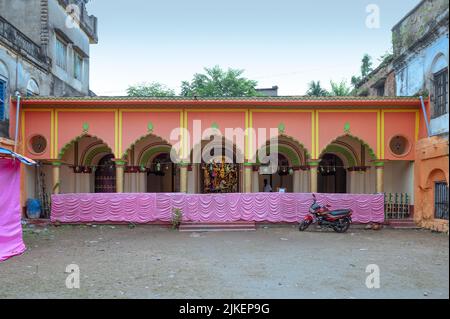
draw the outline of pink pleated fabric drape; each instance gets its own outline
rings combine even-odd
[[[297,222],[306,215],[312,202],[312,195],[307,193],[249,193],[219,194],[143,193],[116,193],[112,194],[61,194],[52,196],[52,220],[65,223],[86,222],[122,222],[147,223],[159,221],[168,222],[172,219],[173,208],[181,209],[184,221],[203,222],[223,222],[244,221],[267,222]],[[365,223],[374,222],[380,223],[384,221],[384,196],[380,194],[316,194],[320,204],[330,204],[333,209],[353,209],[353,222]]]
[[[23,253],[26,250],[22,237],[21,213],[20,206],[20,163],[18,160],[0,159],[0,263],[13,256]]]

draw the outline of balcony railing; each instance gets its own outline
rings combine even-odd
[[[41,62],[47,63],[46,56],[42,52],[41,47],[16,28],[11,24],[4,18],[0,15],[0,38],[4,40],[14,49],[20,52],[23,51],[27,53],[28,55]]]
[[[386,220],[391,219],[406,219],[411,217],[411,206],[410,208],[411,203],[409,194],[405,193],[385,193],[385,216]]]

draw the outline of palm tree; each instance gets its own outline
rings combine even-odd
[[[335,83],[337,82],[330,81],[331,87],[332,88],[331,91],[330,95],[333,96],[347,96],[351,95],[351,91],[352,91],[351,87],[347,86],[346,82],[343,80],[339,83]]]
[[[311,81],[308,85],[308,89],[306,93],[307,96],[319,96],[317,97],[323,96],[327,96],[329,95],[328,91],[320,86],[320,81],[314,82],[316,81]]]

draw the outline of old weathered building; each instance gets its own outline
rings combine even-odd
[[[395,73],[396,85],[396,95],[401,96],[423,95],[429,98],[429,106],[427,110],[428,132],[428,137],[421,139],[416,145],[415,188],[416,205],[415,210],[415,221],[425,227],[440,230],[448,230],[449,168],[449,147],[448,143],[449,123],[448,89],[449,27],[449,0],[423,0],[392,29],[393,39],[394,58],[392,64]]]
[[[18,92],[23,96],[35,95],[54,96],[87,96],[92,94],[89,89],[89,46],[98,42],[97,35],[97,18],[87,13],[86,6],[87,0],[0,0],[0,138],[5,142],[0,142],[3,146],[7,145],[6,138],[13,138],[10,133],[9,122],[10,97]]]
[[[423,96],[427,101],[426,105],[428,134],[415,145],[415,181],[414,191],[416,200],[415,213],[415,221],[422,226],[429,228],[441,230],[448,230],[449,168],[449,147],[448,143],[449,125],[448,87],[449,31],[449,0],[423,0],[392,28],[393,55],[373,71],[357,85],[357,94],[363,96]]]
[[[395,73],[393,67],[393,56],[388,56],[383,62],[366,77],[361,80],[357,85],[357,95],[362,96],[396,96]]]

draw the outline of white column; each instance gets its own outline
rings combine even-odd
[[[147,191],[147,187],[146,189],[147,183],[146,178],[147,180],[147,176],[146,172],[140,172],[138,176],[139,188],[139,192],[142,193],[146,193]]]
[[[253,171],[252,176],[252,192],[254,193],[258,193],[259,191],[259,172],[257,171]]]
[[[302,192],[301,191],[301,171],[299,170],[294,170],[293,179],[293,192],[296,193]]]
[[[302,193],[306,193],[310,192],[310,181],[309,170],[302,170],[300,173],[300,177],[301,181],[300,186],[300,192]]]

